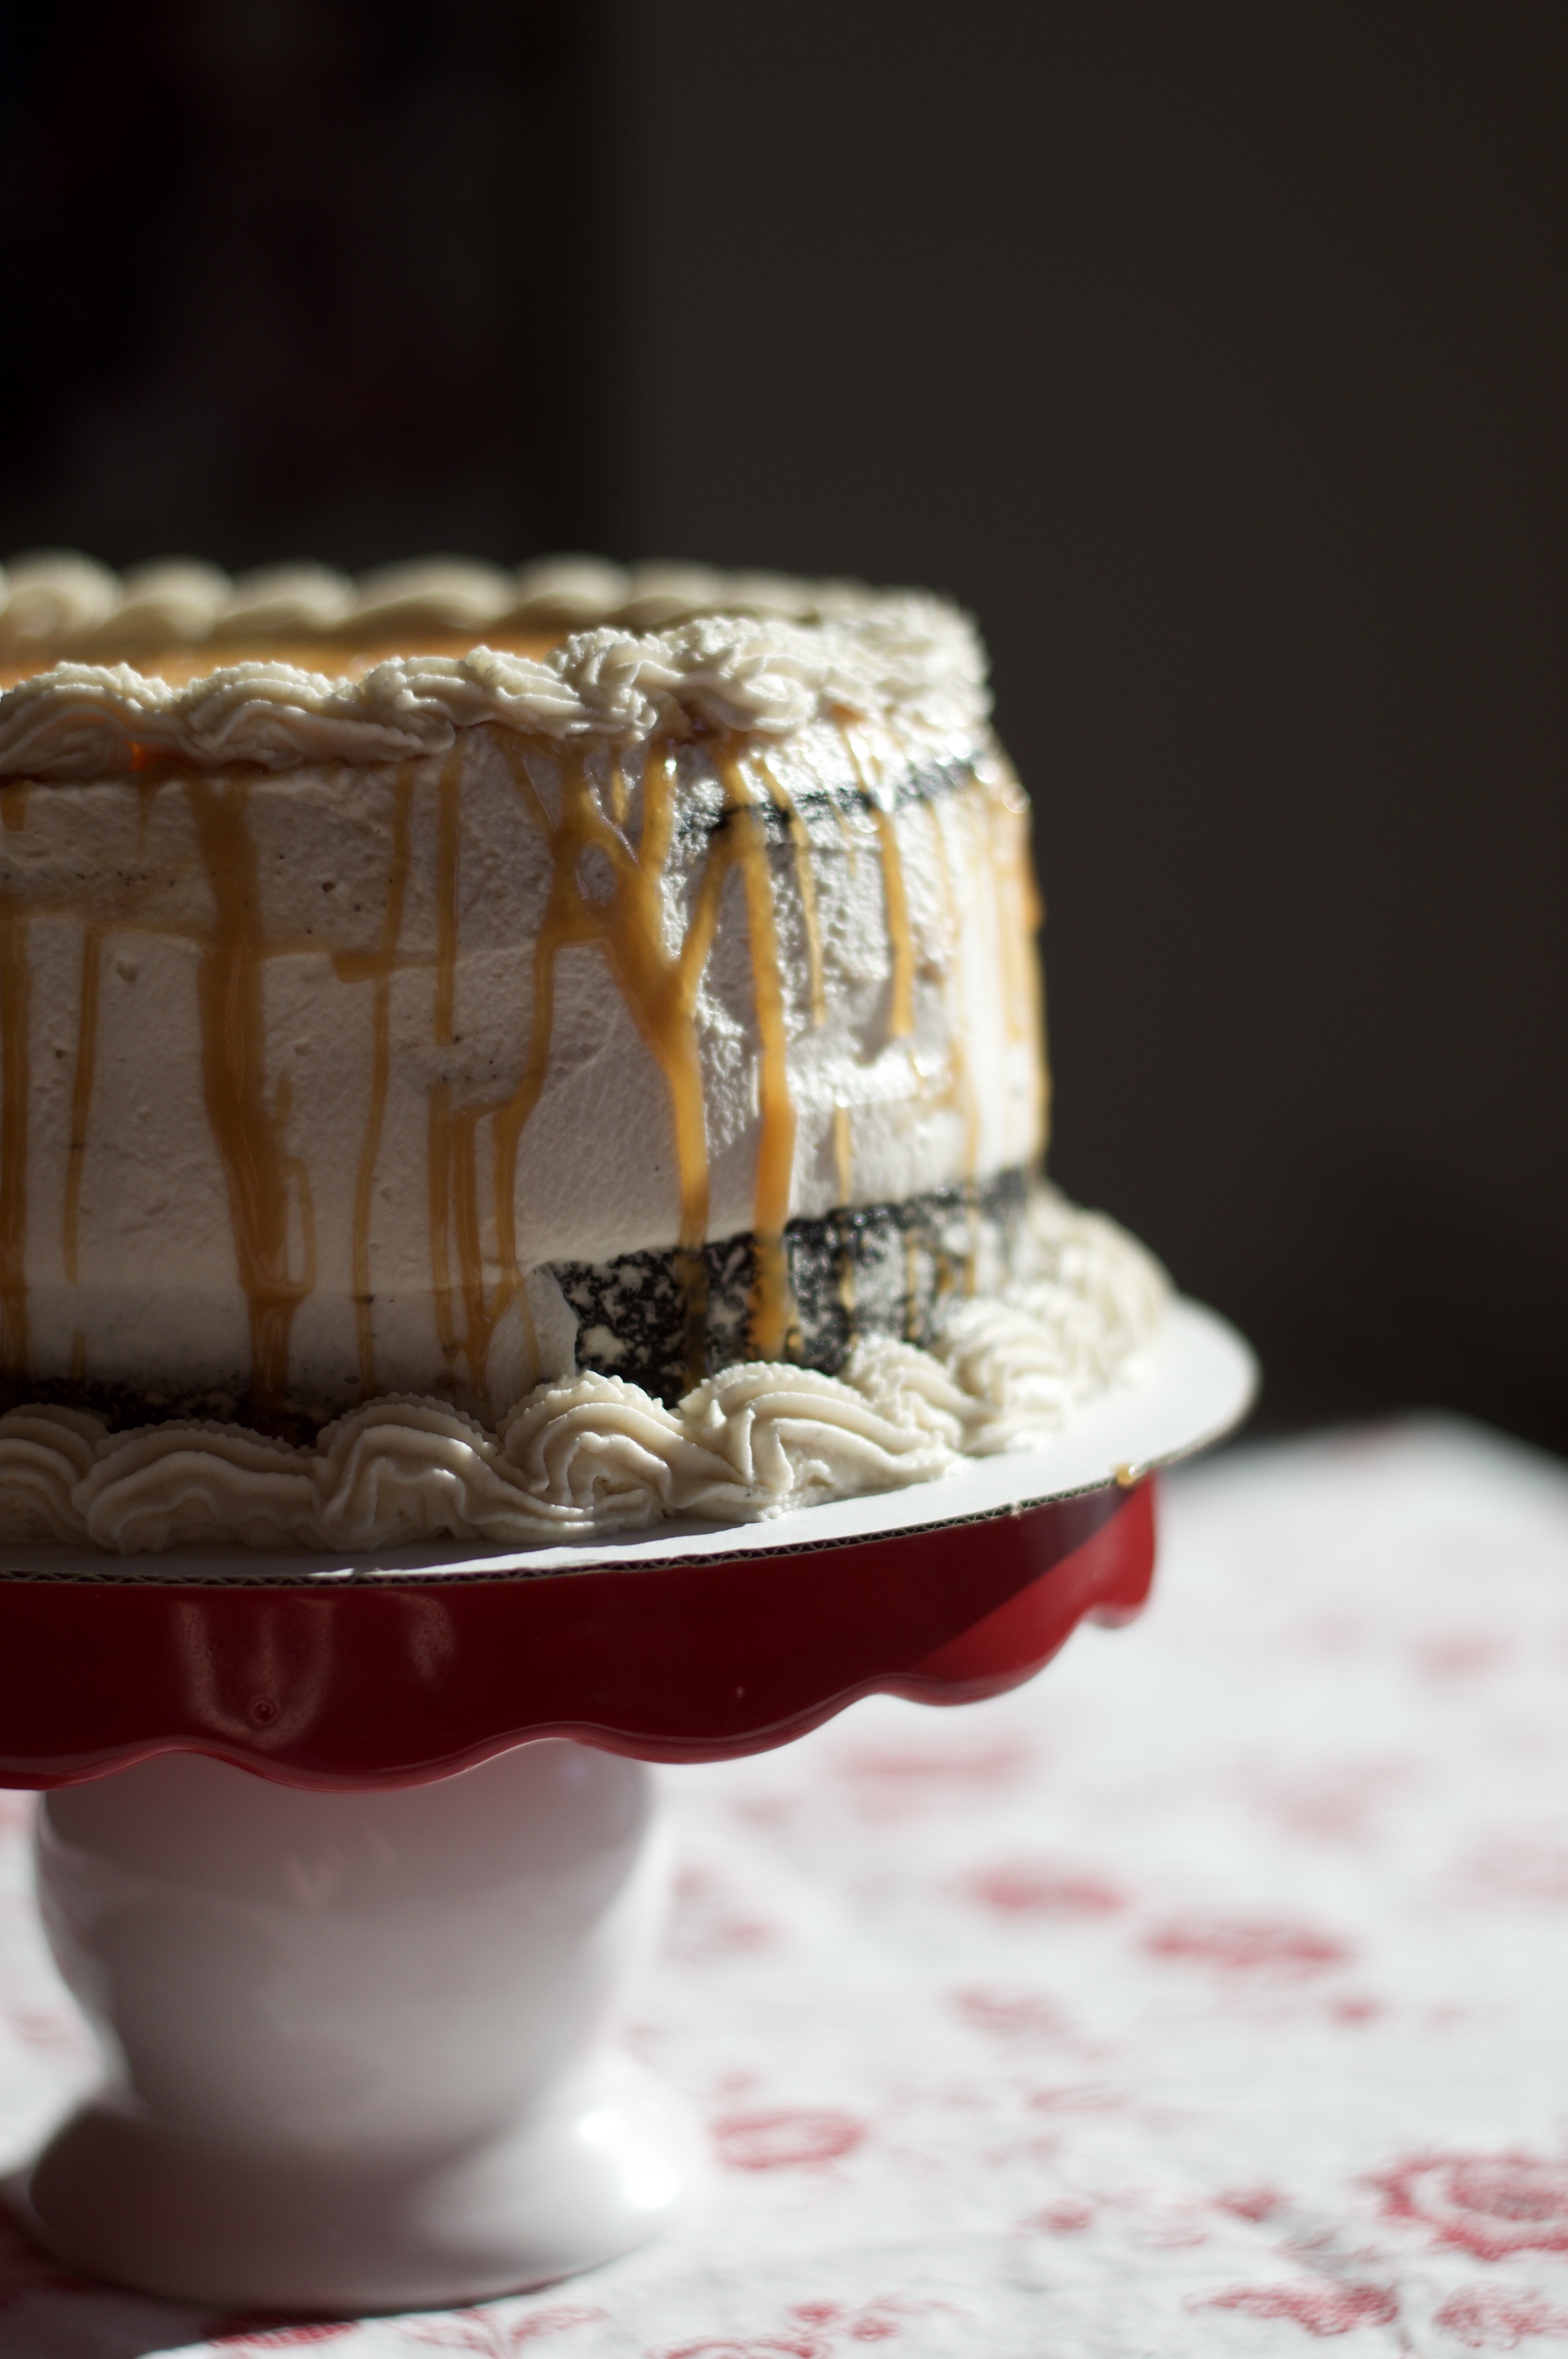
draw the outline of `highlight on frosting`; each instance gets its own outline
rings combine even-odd
[[[741,1362],[697,1385],[673,1409],[616,1375],[580,1370],[533,1386],[492,1429],[436,1399],[391,1397],[368,1403],[324,1430],[313,1446],[294,1447],[230,1424],[177,1419],[119,1433],[81,1409],[30,1406],[0,1417],[0,1542],[74,1542],[125,1556],[196,1547],[370,1550],[440,1538],[512,1548],[592,1539],[684,1516],[748,1524],[821,1501],[884,1492],[941,1477],[964,1457],[1036,1444],[1058,1431],[1076,1406],[1129,1375],[1158,1328],[1169,1288],[1162,1270],[1124,1231],[1041,1187],[1030,1205],[1028,1266],[1007,1295],[956,1299],[930,1351],[880,1335],[860,1338],[838,1378],[789,1363]]]

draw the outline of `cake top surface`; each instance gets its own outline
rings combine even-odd
[[[366,765],[445,751],[459,730],[486,722],[546,738],[628,745],[702,726],[777,737],[832,712],[971,738],[989,712],[984,654],[968,617],[933,595],[663,564],[627,569],[584,558],[549,560],[514,571],[448,558],[383,570],[354,582],[318,566],[276,568],[234,581],[209,565],[169,560],[122,577],[78,555],[21,559],[0,575],[0,777],[93,778],[178,762],[208,770],[243,764],[275,770],[319,760]]]

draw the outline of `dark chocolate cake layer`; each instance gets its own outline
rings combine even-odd
[[[994,1292],[1018,1268],[1030,1175],[1018,1168],[969,1185],[931,1191],[901,1202],[849,1208],[788,1223],[784,1241],[792,1311],[786,1358],[836,1375],[859,1336],[891,1335],[923,1346],[932,1341],[940,1307],[955,1293]],[[749,1328],[760,1275],[758,1241],[747,1234],[708,1244],[700,1256],[640,1251],[600,1265],[557,1264],[550,1270],[578,1319],[578,1364],[633,1381],[671,1406],[701,1376],[755,1356]]]

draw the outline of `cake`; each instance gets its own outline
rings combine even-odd
[[[360,581],[300,567],[233,582],[206,567],[166,564],[122,581],[81,559],[19,562],[0,596],[0,1541],[82,1541],[124,1553],[183,1545],[369,1548],[441,1536],[518,1546],[692,1515],[738,1517],[940,1475],[960,1453],[1035,1438],[1123,1370],[1157,1325],[1164,1281],[1135,1243],[1043,1182],[1046,1099],[1027,801],[990,730],[983,655],[967,618],[927,595],[565,560],[521,573],[435,562]]]

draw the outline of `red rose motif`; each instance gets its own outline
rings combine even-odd
[[[482,2306],[414,2321],[409,2330],[416,2341],[455,2352],[476,2354],[478,2359],[515,2359],[527,2344],[581,2325],[600,2321],[605,2314],[597,2309],[567,2305],[555,2305],[518,2316]]]
[[[1568,2253],[1568,2161],[1547,2159],[1512,2149],[1492,2155],[1433,2154],[1410,2158],[1372,2180],[1383,2195],[1385,2216],[1426,2227],[1439,2243],[1467,2251],[1480,2260],[1498,2261],[1524,2251]]]
[[[1286,2199],[1277,2188],[1267,2183],[1222,2190],[1215,2199],[1217,2208],[1238,2219],[1253,2224],[1260,2224],[1273,2216],[1283,2205]]]
[[[1350,1946],[1335,1934],[1311,1925],[1281,1919],[1216,1916],[1180,1919],[1155,1929],[1145,1937],[1144,1947],[1152,1956],[1211,1966],[1225,1973],[1294,1979],[1322,1973],[1348,1962]]]
[[[329,2342],[356,2331],[354,2321],[325,2321],[228,2332],[213,2338],[213,2348],[236,2354],[297,2348]]]
[[[848,2155],[863,2141],[864,2126],[851,2115],[829,2109],[778,2109],[733,2114],[715,2123],[714,2133],[722,2160],[731,2169],[756,2170],[823,2166]]]
[[[1527,2339],[1568,2336],[1568,2310],[1550,2304],[1532,2293],[1506,2292],[1491,2288],[1465,2288],[1448,2298],[1435,2314],[1435,2322],[1466,2348],[1477,2351],[1513,2351]]]
[[[1092,1873],[1058,1868],[1044,1864],[1025,1861],[1001,1863],[972,1874],[967,1886],[973,1897],[1000,1915],[1051,1919],[1096,1917],[1116,1912],[1127,1905],[1124,1893],[1107,1879]]]
[[[1281,2284],[1232,2287],[1198,2303],[1195,2307],[1229,2310],[1262,2320],[1288,2320],[1315,2337],[1323,2339],[1345,2335],[1364,2325],[1390,2323],[1398,2317],[1398,2299],[1391,2290],[1378,2286],[1323,2282],[1299,2285]]]
[[[951,1993],[951,2001],[961,2017],[974,2028],[1007,2040],[1065,2038],[1071,2029],[1066,2018],[1053,2002],[1037,1992],[971,1986]]]
[[[1032,1763],[1030,1750],[1016,1738],[956,1740],[945,1732],[934,1737],[907,1739],[903,1744],[861,1745],[844,1753],[841,1765],[856,1778],[918,1787],[1000,1788],[1016,1782]]]
[[[1077,2199],[1065,2198],[1046,2206],[1027,2224],[1046,2233],[1069,2235],[1084,2233],[1093,2225],[1095,2214],[1089,2203]]]
[[[827,2359],[827,2346],[815,2335],[805,2334],[762,2338],[705,2340],[670,2349],[658,2355],[660,2359]]]

